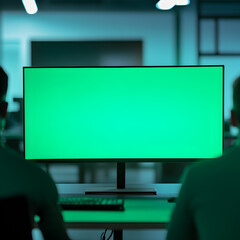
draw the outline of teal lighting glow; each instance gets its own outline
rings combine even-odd
[[[33,14],[37,13],[38,9],[37,5],[35,1],[36,0],[22,0],[22,2],[27,13],[29,14]]]
[[[156,3],[156,8],[160,10],[168,10],[172,9],[175,5],[180,6],[185,6],[190,4],[190,0],[158,0],[160,1]]]

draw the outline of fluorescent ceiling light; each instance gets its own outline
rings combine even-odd
[[[190,4],[190,0],[175,0],[175,4],[177,5],[186,6],[184,5],[189,5]]]
[[[160,9],[161,10],[169,10],[175,6],[175,0],[161,0],[156,4],[156,8]]]
[[[38,10],[38,8],[36,4],[35,0],[22,0],[22,2],[27,13],[30,14],[35,14]]]
[[[160,9],[161,10],[168,10],[172,9],[175,5],[181,6],[188,5],[190,4],[190,0],[159,0],[156,4],[156,8]]]

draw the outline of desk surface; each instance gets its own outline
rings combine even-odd
[[[63,211],[63,217],[68,226],[74,228],[100,228],[121,229],[154,228],[165,228],[167,223],[170,221],[172,211],[175,205],[174,203],[168,203],[167,200],[159,199],[137,199],[125,199],[124,203],[125,211]]]
[[[121,229],[144,229],[159,228],[157,229],[165,228],[167,223],[169,223],[171,217],[172,211],[175,205],[174,203],[168,203],[166,197],[177,196],[179,189],[179,185],[168,185],[160,184],[152,185],[151,183],[150,187],[155,187],[158,193],[157,198],[153,197],[145,197],[124,198],[124,203],[125,211],[63,211],[63,218],[66,223],[68,228],[98,228]],[[88,185],[84,184],[75,184],[71,186],[58,185],[60,195],[66,193],[71,195],[70,192],[75,195],[77,190],[80,191],[84,191],[84,189],[91,187],[96,188],[96,184]],[[159,189],[165,189],[162,193]]]

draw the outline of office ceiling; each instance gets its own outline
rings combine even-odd
[[[80,10],[107,11],[157,11],[155,5],[158,0],[36,0],[39,10],[59,11],[74,10]],[[200,10],[206,15],[231,15],[231,14],[240,16],[240,0],[191,0],[192,3],[199,1],[201,6]],[[4,10],[20,10],[24,11],[24,8],[22,4],[22,0],[0,0],[0,8]]]
[[[125,10],[155,10],[155,4],[158,0],[36,0],[39,10],[81,10],[120,10],[118,11]],[[7,1],[0,0],[0,7],[4,10],[24,10],[22,3],[22,0],[5,0]]]

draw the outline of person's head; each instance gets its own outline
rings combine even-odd
[[[233,126],[240,127],[240,76],[234,81],[233,86],[233,109],[231,111],[231,121]]]
[[[6,101],[6,97],[8,85],[8,77],[7,75],[1,66],[0,67],[0,127],[4,126],[2,124],[3,119],[7,118],[6,117],[7,111],[7,107],[8,105]]]

